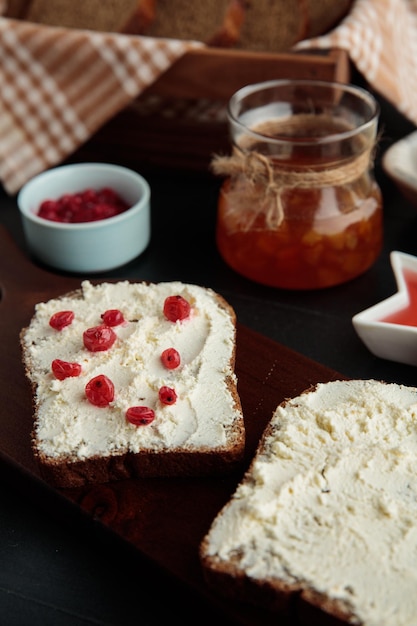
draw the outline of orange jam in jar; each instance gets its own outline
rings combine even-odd
[[[274,287],[305,290],[334,286],[355,278],[370,268],[380,254],[383,236],[382,199],[380,190],[373,177],[371,160],[375,142],[378,108],[373,98],[365,90],[338,84],[313,81],[274,81],[241,89],[229,102],[229,118],[234,145],[232,157],[217,157],[213,163],[213,171],[226,177],[219,194],[216,238],[219,252],[230,267],[251,280]]]

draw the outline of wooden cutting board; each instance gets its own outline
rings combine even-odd
[[[272,623],[273,619],[257,610],[224,601],[212,595],[205,587],[198,561],[198,546],[214,517],[231,495],[255,451],[259,439],[276,406],[285,398],[297,395],[312,384],[345,377],[243,326],[238,324],[236,370],[247,432],[247,444],[245,464],[240,473],[221,479],[132,479],[75,490],[60,490],[61,500],[79,510],[80,516],[98,520],[134,548],[189,587],[191,592],[218,606],[224,615],[240,624],[257,625]],[[6,230],[0,227],[0,338],[2,349],[0,355],[0,392],[2,397],[0,423],[0,459],[10,467],[25,474],[29,490],[33,480],[42,481],[30,450],[30,434],[32,426],[32,408],[30,391],[22,365],[18,332],[30,321],[36,303],[55,297],[80,286],[80,279],[55,274],[39,268],[21,253]]]

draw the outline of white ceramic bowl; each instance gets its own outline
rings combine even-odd
[[[17,201],[28,246],[33,256],[45,264],[64,271],[79,273],[95,273],[107,271],[121,266],[132,260],[145,250],[150,240],[150,189],[146,180],[137,173],[127,168],[111,164],[97,163],[82,163],[62,166],[48,170],[35,177],[23,186],[18,195]],[[41,218],[36,214],[42,201],[48,199],[57,199],[64,194],[79,192],[89,188],[98,189],[109,186],[120,195],[130,206],[128,210],[113,217],[96,221],[77,223],[63,223]]]
[[[382,165],[385,172],[390,176],[404,196],[408,200],[415,206],[417,206],[417,171],[416,167],[417,159],[417,131],[415,131],[392,145],[384,154],[382,160]]]
[[[409,271],[417,277],[417,257],[404,253],[393,251],[390,256],[391,263],[397,283],[398,290],[395,294],[375,305],[355,315],[352,320],[355,329],[358,335],[370,351],[378,357],[410,365],[417,365],[417,326],[392,323],[380,321],[384,318],[407,308],[410,301],[406,281],[403,273]]]

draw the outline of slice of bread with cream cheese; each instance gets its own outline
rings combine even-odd
[[[245,431],[235,372],[236,322],[234,310],[221,296],[208,288],[176,282],[153,284],[142,282],[92,283],[84,281],[79,290],[37,305],[30,323],[20,334],[26,373],[33,387],[34,411],[33,448],[43,475],[53,486],[70,487],[134,476],[200,476],[228,472],[243,460]],[[185,316],[176,315],[177,299],[186,304]],[[169,359],[171,352],[179,359],[179,363]],[[171,312],[165,308],[171,302]]]
[[[219,513],[201,544],[201,561],[207,582],[218,592],[275,610],[297,615],[297,623],[311,623],[311,613],[319,611],[318,623],[328,623],[329,614],[337,624],[345,623],[372,626],[410,626],[417,623],[417,469],[417,389],[373,380],[350,380],[324,383],[278,406],[263,436],[251,465],[231,499]]]

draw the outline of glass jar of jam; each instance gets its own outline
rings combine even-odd
[[[375,262],[382,248],[383,230],[381,193],[373,175],[373,161],[379,113],[378,103],[367,91],[354,86],[320,81],[298,80],[277,80],[245,87],[233,95],[227,108],[233,149],[231,156],[216,156],[212,163],[213,172],[225,178],[219,195],[216,234],[217,247],[225,262],[237,272],[250,279],[269,286],[290,289],[312,289],[328,287],[343,283],[362,274]]]

